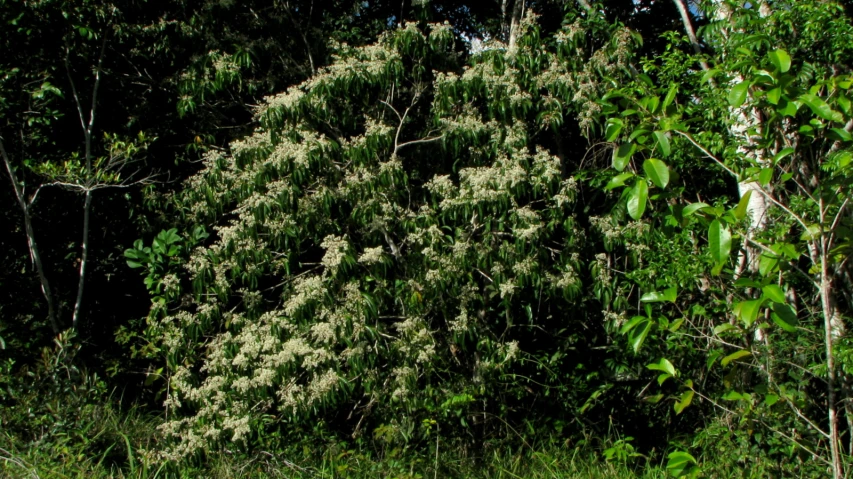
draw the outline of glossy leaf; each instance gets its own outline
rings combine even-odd
[[[635,185],[630,191],[627,203],[628,214],[634,219],[637,220],[641,218],[645,210],[648,197],[648,187],[644,179],[640,178]]]
[[[653,134],[655,136],[656,144],[659,149],[663,157],[669,156],[671,152],[671,148],[670,144],[669,139],[665,132],[659,131],[654,131]]]
[[[668,185],[670,178],[670,174],[669,169],[663,161],[652,158],[644,161],[643,168],[648,178],[658,187],[662,189]]]
[[[682,216],[688,217],[701,210],[706,208],[710,208],[710,205],[702,202],[693,203],[685,207],[682,212]]]
[[[841,113],[833,110],[825,101],[813,94],[809,93],[806,93],[800,96],[800,100],[810,108],[815,115],[827,121],[840,122],[844,121]]]
[[[697,464],[696,459],[688,453],[683,451],[677,451],[669,454],[666,468],[668,472],[677,478],[683,476],[690,466]]]
[[[727,226],[726,226],[718,220],[714,220],[710,225],[708,235],[709,246],[712,258],[718,263],[724,263],[728,258],[731,251],[731,234]]]
[[[793,333],[797,331],[796,327],[798,323],[798,319],[795,311],[789,304],[775,303],[772,306],[771,319],[780,327],[787,332]]]
[[[754,191],[750,189],[742,196],[733,212],[734,215],[737,220],[741,220],[745,218],[748,209],[748,205],[751,197]]]
[[[605,187],[605,190],[609,191],[615,188],[621,187],[625,185],[625,181],[635,176],[632,172],[626,172],[618,175],[614,177],[609,181]]]
[[[728,97],[728,101],[731,106],[737,108],[744,104],[747,96],[749,86],[748,82],[744,81],[734,86],[730,91]]]
[[[788,72],[791,66],[791,58],[786,51],[781,49],[778,49],[769,53],[768,56],[772,64],[778,69],[780,73],[784,73]]]
[[[636,146],[632,143],[625,143],[614,149],[612,159],[612,164],[615,169],[622,172],[632,157],[636,150]]]
[[[780,286],[774,284],[770,284],[762,287],[763,295],[764,297],[778,303],[786,303],[786,297],[784,292]]]
[[[661,358],[657,363],[652,363],[646,366],[647,369],[659,371],[667,373],[674,377],[678,374],[674,366],[669,360],[665,358]]]

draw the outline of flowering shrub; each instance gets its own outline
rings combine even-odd
[[[539,133],[594,105],[581,98],[594,81],[591,70],[575,74],[560,58],[567,47],[584,56],[584,47],[564,38],[556,46],[560,54],[543,50],[531,16],[516,49],[489,49],[461,68],[454,34],[448,25],[429,25],[422,31],[411,24],[364,48],[339,45],[336,60],[310,80],[266,101],[257,111],[257,133],[231,145],[231,152],[210,151],[201,170],[175,199],[188,223],[213,225],[212,241],[190,253],[182,283],[192,298],[191,305],[153,311],[147,335],[161,344],[170,370],[165,436],[175,439],[163,454],[169,459],[192,455],[220,441],[247,442],[253,435],[285,424],[332,416],[335,409],[348,411],[345,426],[355,436],[376,416],[409,436],[422,419],[435,417],[450,398],[466,394],[468,417],[502,411],[508,398],[542,397],[543,390],[563,387],[555,402],[585,394],[582,387],[568,393],[561,382],[562,359],[575,342],[592,341],[602,330],[571,319],[587,315],[579,306],[585,266],[579,260],[587,235],[576,220],[579,183]],[[598,66],[615,75],[631,44],[629,34],[594,52]],[[538,378],[527,385],[508,380],[523,371]],[[535,115],[547,108],[553,115]]]

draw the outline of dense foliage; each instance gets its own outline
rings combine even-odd
[[[3,304],[28,322],[0,324],[4,353],[0,419],[13,446],[62,443],[64,431],[88,429],[83,415],[110,417],[108,384],[145,369],[130,402],[155,406],[157,430],[138,442],[106,429],[86,441],[85,456],[122,436],[130,469],[179,467],[226,452],[241,457],[319,447],[355,456],[350,446],[388,460],[438,453],[440,444],[476,458],[518,444],[597,449],[606,462],[625,465],[662,464],[673,477],[752,475],[845,477],[853,452],[852,351],[846,325],[853,305],[850,271],[853,129],[851,23],[844,6],[830,1],[580,2],[565,4],[515,1],[473,6],[459,2],[343,3],[281,2],[271,6],[213,2],[152,12],[139,5],[16,3],[3,14],[6,25],[20,26],[5,42],[30,51],[32,28],[90,16],[93,20],[69,29],[63,44],[0,62],[0,88],[24,93],[2,99],[4,160],[12,186],[7,193],[22,241],[3,260],[28,275],[28,294]],[[44,207],[34,193],[55,187],[83,195],[83,221],[80,258],[69,268],[51,242],[39,254],[40,215],[67,215],[60,195]],[[87,263],[99,274],[145,278],[131,295],[149,294],[151,309],[96,315],[107,299],[83,302]],[[122,75],[118,56],[172,95],[160,104],[147,96],[103,106],[97,89]],[[109,370],[88,369],[81,336],[104,345],[98,327],[116,335],[118,342],[90,356],[110,357]],[[127,192],[122,207],[110,206],[90,234],[91,200],[99,190]],[[96,127],[96,108],[132,118],[125,126]],[[62,332],[38,363],[23,358],[51,338],[48,327]],[[77,140],[50,134],[73,112]],[[114,250],[87,252],[100,231]],[[181,179],[161,183],[156,167]],[[100,461],[124,462],[107,448]],[[199,158],[170,167],[162,159]],[[129,268],[117,269],[121,250]],[[70,90],[55,86],[65,74]]]

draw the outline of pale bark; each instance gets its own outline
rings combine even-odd
[[[86,173],[85,184],[81,185],[85,193],[84,208],[83,212],[84,218],[81,245],[81,257],[78,278],[78,288],[72,318],[72,326],[76,331],[81,325],[82,303],[87,271],[89,243],[89,226],[92,196],[92,190],[95,185],[96,179],[93,173],[92,158],[92,135],[95,122],[98,92],[103,61],[105,53],[107,36],[104,35],[95,75],[88,121],[84,117],[82,105],[73,80],[68,62],[68,55],[66,55],[66,70],[73,94],[85,140],[85,153]]]
[[[524,11],[524,4],[525,0],[514,0],[510,26],[510,33],[508,45],[510,51],[515,48],[520,30],[520,25]]]
[[[52,330],[56,334],[62,331],[58,321],[53,297],[50,286],[39,251],[32,222],[32,218],[30,210],[30,204],[27,200],[22,189],[12,166],[11,161],[5,149],[2,138],[0,138],[0,156],[2,156],[4,163],[15,193],[15,197],[24,216],[25,232],[27,239],[30,256],[38,275],[42,292],[48,307],[48,317]]]
[[[701,47],[690,19],[688,10],[683,0],[673,0],[680,14],[684,27],[695,53],[698,55],[702,55]],[[699,62],[702,69],[706,71],[709,70],[709,65],[705,61],[700,59]]]

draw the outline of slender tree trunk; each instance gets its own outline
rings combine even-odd
[[[85,194],[84,206],[83,235],[81,260],[79,270],[78,289],[73,312],[72,325],[75,330],[79,329],[80,325],[81,309],[84,291],[85,282],[87,270],[89,246],[89,229],[92,195],[92,190],[87,190]]]
[[[820,294],[824,320],[827,375],[827,391],[830,451],[834,479],[843,479],[843,469],[841,461],[840,446],[838,426],[838,416],[836,400],[836,372],[833,348],[835,335],[833,325],[833,320],[836,314],[834,310],[831,291],[832,280],[829,273],[829,267],[827,259],[828,239],[823,233],[820,239],[821,243],[819,247],[821,273],[820,278]]]
[[[520,25],[524,11],[524,4],[525,0],[514,0],[510,26],[510,33],[508,46],[511,51],[515,48],[520,29]]]
[[[696,54],[701,55],[702,53],[701,48],[690,19],[688,10],[683,0],[673,0],[681,16],[685,30]],[[703,70],[708,71],[710,66],[704,60],[700,60],[700,64]]]
[[[11,164],[11,161],[5,149],[2,139],[0,137],[0,150],[4,163],[12,184],[16,199],[23,213],[25,226],[25,232],[27,239],[30,256],[39,277],[42,292],[48,307],[48,320],[55,335],[62,331],[58,321],[53,297],[48,279],[46,275],[36,240],[30,210],[30,205],[25,197]]]

